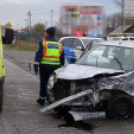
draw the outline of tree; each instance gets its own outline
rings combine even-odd
[[[44,33],[45,31],[45,25],[41,23],[37,23],[39,24],[35,24],[33,27],[33,32],[35,33],[39,33],[37,32],[41,33]]]
[[[115,14],[108,16],[107,17],[107,27],[106,30],[107,28],[107,33],[109,33],[113,31],[119,26],[121,25],[121,13],[115,13]]]
[[[116,5],[121,8],[122,8],[123,5],[122,0],[113,0]]]
[[[59,39],[64,36],[63,35],[63,34],[60,24],[58,22],[55,24],[56,32],[56,38]]]

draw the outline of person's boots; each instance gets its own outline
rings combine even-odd
[[[41,98],[37,99],[37,103],[38,103],[43,106],[45,103],[45,99],[39,99]]]

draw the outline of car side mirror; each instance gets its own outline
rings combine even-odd
[[[7,28],[4,26],[1,27],[2,40],[3,44],[12,44],[12,42],[14,38],[14,34],[13,29],[9,28]]]
[[[82,46],[76,46],[76,50],[78,50],[82,51]]]
[[[75,63],[77,59],[73,57],[70,58],[71,63]]]

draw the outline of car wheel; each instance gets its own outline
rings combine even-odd
[[[111,119],[115,119],[113,118],[120,119],[126,119],[130,117],[133,113],[133,102],[131,98],[127,95],[117,95],[119,96],[115,96],[110,99],[107,103],[106,108],[106,116]]]
[[[68,113],[71,109],[71,107],[67,106],[61,106],[57,107],[53,110],[55,111],[59,114],[63,114]]]

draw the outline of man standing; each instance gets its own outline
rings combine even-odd
[[[39,65],[40,82],[40,88],[39,99],[37,101],[40,105],[44,105],[45,101],[45,98],[47,94],[46,89],[47,89],[47,85],[49,78],[54,71],[55,70],[61,66],[65,65],[64,64],[64,54],[62,46],[62,44],[57,41],[54,36],[56,31],[55,27],[50,27],[46,29],[45,34],[45,40],[44,40],[40,42],[39,41],[39,45],[36,53],[35,58],[34,70],[37,75],[38,75],[38,67]]]

